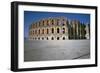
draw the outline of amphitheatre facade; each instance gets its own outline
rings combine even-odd
[[[29,39],[32,40],[69,40],[74,39],[72,40],[78,39],[76,40],[81,39],[90,39],[90,25],[86,23],[82,23],[78,20],[70,20],[64,17],[48,17],[50,18],[46,18],[33,22],[29,28]]]

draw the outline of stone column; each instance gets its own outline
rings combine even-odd
[[[86,39],[87,39],[91,38],[88,36],[90,36],[89,29],[89,24],[86,24],[86,29],[85,27],[86,32],[86,36],[85,34]]]

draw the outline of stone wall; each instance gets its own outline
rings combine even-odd
[[[88,27],[84,24],[81,23],[77,20],[71,20],[71,21],[64,17],[50,18],[52,17],[44,19],[43,19],[35,22],[31,24],[31,25],[29,29],[29,39],[34,40],[61,40],[76,39],[89,39],[89,27]]]

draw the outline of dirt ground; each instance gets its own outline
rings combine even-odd
[[[50,40],[52,41],[46,40],[40,40],[42,41],[38,40],[25,40],[24,43],[24,60],[25,62],[30,61],[40,61],[55,60],[65,60],[80,59],[89,59],[90,57],[90,40]]]

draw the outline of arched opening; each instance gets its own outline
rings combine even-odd
[[[63,28],[63,34],[65,34],[65,28]]]
[[[54,33],[54,28],[52,28],[52,33]]]
[[[47,29],[47,35],[49,33],[49,29]]]
[[[59,33],[59,28],[57,28],[57,33]]]
[[[54,37],[52,37],[51,40],[54,40]]]
[[[57,37],[57,40],[59,40],[59,37]]]
[[[44,34],[44,29],[42,29],[42,34]]]
[[[54,22],[54,21],[52,18],[52,26]]]
[[[64,26],[65,25],[64,21],[65,22],[64,18],[63,21],[62,25]]]
[[[63,27],[65,25],[63,22]]]
[[[65,37],[63,37],[63,40],[65,40]]]
[[[37,30],[35,30],[35,34],[37,34]]]
[[[38,37],[38,40],[40,40],[40,37]]]
[[[43,40],[44,40],[43,36],[42,39]]]
[[[48,36],[47,39],[48,40],[49,40]]]
[[[44,25],[44,20],[42,21],[43,23],[43,27]]]
[[[39,35],[40,33],[40,28],[39,30]]]

